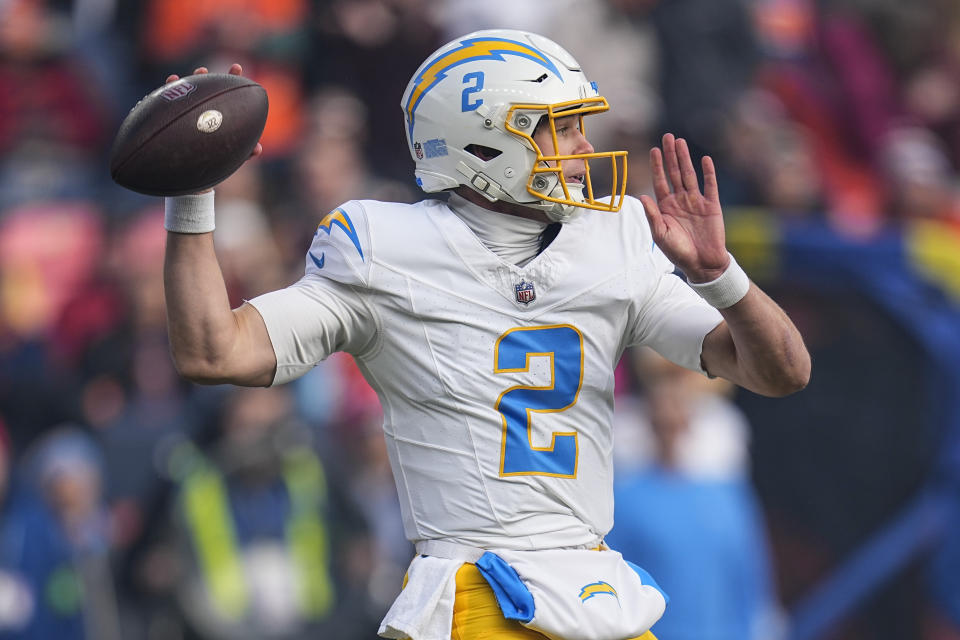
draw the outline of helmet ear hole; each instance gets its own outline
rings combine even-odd
[[[478,144],[470,144],[465,147],[465,151],[477,157],[485,162],[492,160],[502,154],[502,151],[494,148]]]

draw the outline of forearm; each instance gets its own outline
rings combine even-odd
[[[196,382],[212,384],[224,382],[261,386],[270,384],[276,361],[262,318],[249,304],[235,310],[231,309],[224,280],[215,252],[212,232],[180,233],[169,230],[177,227],[168,215],[166,225],[168,229],[164,269],[164,279],[169,338],[175,366],[183,376]],[[210,225],[198,228],[212,228],[212,202],[209,202]]]
[[[809,381],[810,359],[799,332],[781,308],[755,285],[727,252],[715,168],[708,155],[702,158],[704,191],[701,195],[687,143],[668,133],[663,136],[663,151],[655,147],[651,151],[651,169],[656,200],[646,195],[641,198],[654,241],[667,257],[684,272],[691,287],[709,304],[719,310],[725,320],[704,338],[701,350],[701,364],[708,373],[725,378],[762,395],[782,396],[802,389]]]
[[[784,396],[804,388],[809,380],[811,368],[810,357],[799,332],[784,311],[758,287],[751,283],[746,295],[737,303],[720,311],[725,321],[710,333],[704,340],[702,359],[704,367],[710,374],[721,376],[759,394],[769,396]]]
[[[186,377],[196,379],[216,368],[218,362],[222,361],[235,342],[238,329],[236,320],[230,306],[223,277],[214,250],[212,233],[190,234],[168,232],[164,268],[164,281],[169,337],[173,358],[178,370]]]

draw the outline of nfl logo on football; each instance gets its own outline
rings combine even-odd
[[[535,289],[533,283],[528,283],[522,280],[519,284],[515,285],[516,298],[517,302],[527,305],[536,299]]]
[[[182,98],[193,92],[196,88],[196,86],[188,82],[182,80],[179,82],[175,83],[168,87],[162,89],[160,96],[165,100],[171,102]]]

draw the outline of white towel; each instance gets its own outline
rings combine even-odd
[[[422,555],[415,558],[408,569],[407,583],[382,621],[378,633],[382,637],[397,640],[449,640],[451,634],[456,585],[455,576],[463,561]]]

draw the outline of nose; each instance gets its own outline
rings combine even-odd
[[[577,131],[578,138],[576,146],[574,152],[579,154],[584,153],[594,153],[594,148],[587,138],[581,131]]]

